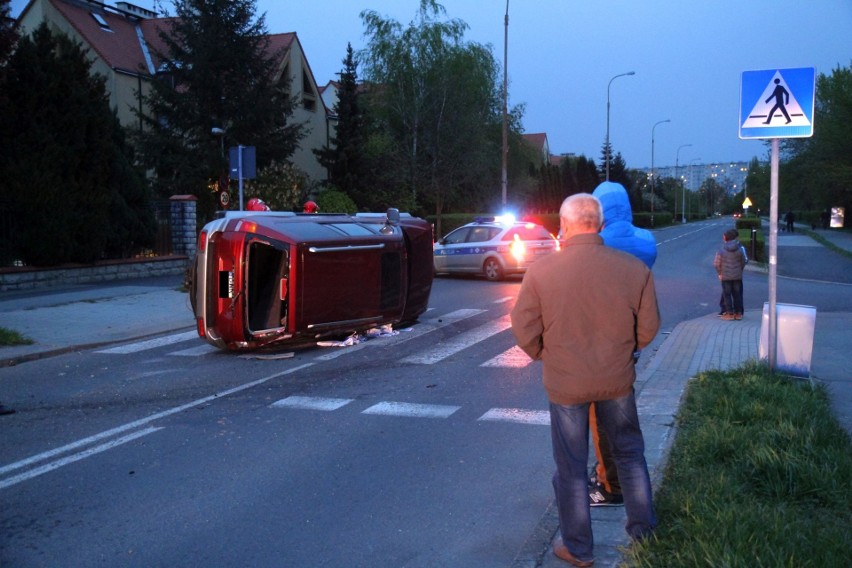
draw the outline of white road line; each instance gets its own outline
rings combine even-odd
[[[434,364],[472,345],[508,329],[512,325],[508,315],[499,319],[455,336],[451,341],[440,343],[433,348],[422,353],[410,356],[402,359],[402,363],[419,364]]]
[[[270,406],[278,408],[292,408],[313,410],[330,411],[336,410],[350,403],[354,399],[327,398],[317,397],[291,396],[284,399],[274,402]]]
[[[497,421],[519,423],[535,425],[550,425],[550,415],[548,411],[539,411],[511,408],[495,408],[490,410],[478,419],[480,421]]]
[[[125,436],[100,445],[46,464],[34,469],[0,481],[0,490],[43,474],[91,456],[98,453],[111,449],[162,429],[161,427],[149,427],[145,429],[132,433]]]
[[[457,406],[441,405],[419,404],[396,402],[382,402],[368,408],[362,412],[363,414],[429,418],[447,418],[462,407]]]
[[[508,302],[515,300],[515,297],[511,296],[507,296],[509,297],[503,297],[493,302],[496,304],[500,304]]]
[[[101,440],[148,424],[154,421],[238,392],[257,386],[275,378],[296,372],[313,365],[313,363],[307,363],[302,365],[229,389],[217,393],[152,415],[68,444],[64,446],[38,454],[11,464],[0,467],[0,475],[53,457],[96,442]]]
[[[197,331],[191,331],[155,338],[150,340],[133,343],[97,351],[95,353],[110,354],[125,354],[134,353],[176,343],[199,337]]]
[[[532,359],[517,345],[485,362],[480,365],[482,367],[515,368],[522,368],[532,364]]]

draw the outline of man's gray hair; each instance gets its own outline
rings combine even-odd
[[[602,208],[600,201],[590,193],[579,193],[570,196],[563,201],[560,210],[560,216],[563,221],[570,224],[582,227],[586,229],[599,230],[604,222]]]

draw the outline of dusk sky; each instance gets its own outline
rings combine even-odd
[[[525,104],[523,124],[526,133],[546,132],[552,154],[581,153],[598,162],[606,134],[607,85],[614,76],[634,70],[635,75],[616,78],[610,85],[610,139],[614,152],[620,152],[630,168],[650,167],[653,130],[655,166],[684,165],[697,157],[704,163],[767,159],[768,151],[763,140],[738,140],[740,87],[743,71],[815,67],[817,74],[830,75],[835,68],[852,66],[852,0],[720,0],[712,1],[636,0],[515,0],[509,3],[508,52],[509,105]],[[324,85],[341,70],[348,41],[356,51],[366,44],[360,12],[368,9],[406,25],[416,18],[419,0],[258,0],[258,14],[265,12],[269,33],[296,32],[319,86]],[[466,41],[491,45],[496,60],[503,65],[505,0],[443,0],[447,18],[456,18],[468,23]],[[17,16],[26,4],[26,0],[11,0],[12,16]],[[155,10],[154,0],[137,0],[132,4]]]

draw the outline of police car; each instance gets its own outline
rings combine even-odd
[[[500,216],[498,217],[480,217],[473,222],[458,228],[436,242],[433,248],[433,261],[436,274],[459,273],[482,274],[486,279],[494,281],[499,280],[510,274],[523,274],[532,262],[559,249],[559,244],[556,238],[542,226],[531,222],[516,222],[512,216]]]

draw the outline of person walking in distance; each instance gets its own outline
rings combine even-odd
[[[794,224],[795,220],[795,216],[792,210],[788,210],[784,218],[786,225],[786,230],[791,233],[795,232]]]
[[[789,104],[789,93],[784,87],[780,85],[780,79],[776,78],[774,82],[776,86],[772,94],[765,101],[765,103],[769,103],[774,97],[776,102],[769,113],[767,119],[764,123],[768,125],[771,121],[776,110],[780,109],[786,119],[787,125],[792,121],[786,109],[786,104]]]
[[[723,245],[716,253],[714,257],[714,266],[722,286],[725,313],[721,317],[725,320],[741,320],[743,316],[743,283],[742,278],[745,265],[747,261],[744,250],[738,239],[738,230],[729,228],[723,235]]]
[[[603,228],[600,233],[605,245],[632,254],[644,262],[649,269],[653,268],[657,255],[657,245],[652,233],[633,224],[632,210],[628,194],[621,184],[609,181],[600,184],[591,194],[601,202],[604,220]],[[589,477],[589,496],[591,506],[596,507],[623,505],[623,497],[616,467],[605,433],[598,427],[594,402],[590,407],[590,427],[596,458],[596,462]],[[638,359],[639,352],[635,354]]]
[[[633,353],[649,345],[661,327],[653,275],[644,263],[628,253],[605,246],[599,232],[604,221],[600,201],[590,194],[575,194],[564,200],[559,213],[564,241],[563,249],[532,264],[525,275],[511,317],[513,332],[518,344],[532,359],[543,361],[543,383],[550,405],[552,448],[556,469],[552,479],[560,524],[559,534],[552,544],[555,556],[577,567],[593,566],[593,541],[587,480],[589,407],[594,401],[599,425],[609,439],[621,483],[627,518],[626,531],[636,541],[651,535],[657,523],[634,390],[636,375]]]

